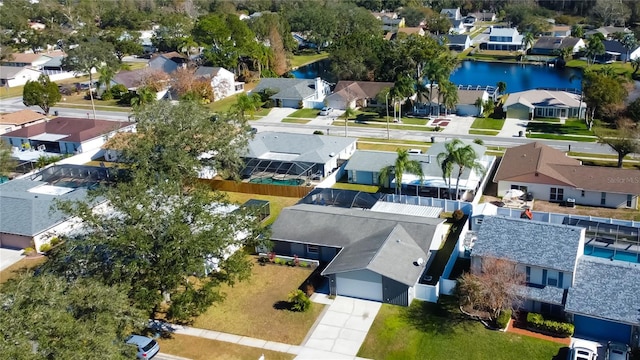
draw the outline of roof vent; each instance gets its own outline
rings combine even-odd
[[[420,266],[424,264],[424,259],[422,258],[418,258],[417,261],[418,266]]]
[[[334,151],[333,153],[332,151],[329,155],[329,157],[334,157],[335,155]]]
[[[396,239],[396,241],[397,243],[401,243],[401,240],[400,239]]]

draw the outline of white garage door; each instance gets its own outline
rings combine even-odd
[[[380,275],[367,270],[362,270],[345,273],[336,274],[336,280],[337,294],[340,295],[376,301],[382,301],[383,296],[382,291],[382,279]]]

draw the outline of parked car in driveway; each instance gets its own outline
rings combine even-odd
[[[612,342],[610,341],[607,345],[606,355],[605,360],[630,360],[630,349],[628,345],[621,343]]]
[[[592,343],[589,342],[575,341],[572,346],[569,353],[569,360],[597,360],[597,350],[596,346]]]
[[[331,107],[323,107],[320,112],[319,115],[324,116],[330,115],[333,110]]]
[[[131,335],[126,339],[126,343],[133,345],[137,347],[137,359],[145,360],[152,359],[159,351],[159,347],[158,343],[154,340],[150,338],[144,336],[138,335]]]

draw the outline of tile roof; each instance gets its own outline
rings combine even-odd
[[[578,261],[574,283],[573,287],[569,289],[566,302],[565,311],[571,313],[595,317],[638,326],[640,322],[640,296],[640,264],[593,257],[584,255]]]
[[[506,107],[513,105],[517,103],[523,104],[529,107],[547,107],[570,108],[576,108],[580,107],[580,95],[562,91],[540,90],[529,90],[525,91],[510,94],[504,105]]]
[[[473,247],[472,256],[501,258],[510,260],[519,264],[557,270],[572,273],[578,256],[579,246],[584,237],[584,228],[558,224],[552,224],[528,220],[493,216],[485,216],[477,235],[477,239]]]
[[[409,286],[413,286],[420,276],[425,267],[413,264],[421,257],[427,262],[429,248],[437,227],[444,220],[430,218],[374,212],[363,210],[301,204],[284,209],[272,227],[272,240],[328,246],[343,249],[324,270],[322,274],[331,274],[364,269],[368,269]]]
[[[291,161],[307,162],[323,164],[356,142],[356,138],[349,138],[333,136],[306,134],[285,133],[273,132],[262,132],[257,134],[249,143],[247,152],[244,157],[251,158],[267,159],[270,153],[286,154],[296,156]]]
[[[3,134],[2,137],[29,138],[43,134],[54,134],[67,135],[57,141],[79,142],[83,142],[109,133],[116,130],[133,125],[129,122],[87,119],[59,117],[54,119],[15,130],[11,132]]]
[[[548,183],[552,181],[580,189],[627,194],[640,194],[640,170],[581,165],[580,161],[567,156],[561,151],[538,142],[535,142],[509,148],[505,152],[494,178],[494,182],[509,180],[536,183]]]
[[[315,79],[277,78],[262,78],[257,86],[251,91],[256,93],[266,89],[272,89],[279,92],[270,97],[273,99],[288,99],[303,100],[312,96],[315,95]]]
[[[46,119],[46,116],[37,112],[33,111],[29,109],[26,109],[15,112],[0,115],[0,124],[7,125],[11,125],[18,126],[23,125],[40,120]]]

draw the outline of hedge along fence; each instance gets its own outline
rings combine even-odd
[[[533,313],[527,313],[527,328],[533,331],[551,335],[555,335],[563,337],[571,337],[574,333],[574,325],[570,323],[561,322],[549,320],[545,320],[541,314]]]
[[[254,183],[238,182],[229,180],[209,179],[201,179],[201,181],[209,185],[213,189],[221,191],[264,195],[285,197],[302,198],[315,188],[311,186],[296,186],[278,185]]]

